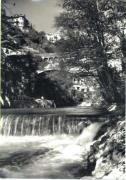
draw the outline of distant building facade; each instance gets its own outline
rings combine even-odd
[[[99,88],[98,83],[96,87],[96,84],[94,88],[94,84],[90,85],[92,84],[87,83],[87,79],[85,78],[80,78],[74,77],[73,80],[73,84],[72,89],[80,92],[85,92],[85,93],[89,91],[90,92],[92,93],[95,92],[96,88]]]
[[[47,40],[53,43],[54,43],[59,40],[61,39],[61,37],[60,33],[56,33],[52,34],[53,33],[48,33],[47,35],[46,33]]]
[[[16,15],[8,17],[8,21],[12,23],[13,25],[18,27],[20,30],[24,32],[24,31],[27,32],[29,31],[29,22],[25,16],[26,15],[19,14],[21,15]]]

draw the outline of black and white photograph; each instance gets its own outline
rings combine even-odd
[[[125,95],[125,78],[126,56],[126,0],[1,0],[1,36],[0,93],[0,179],[73,179],[96,180],[125,180]]]

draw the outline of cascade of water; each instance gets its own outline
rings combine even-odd
[[[19,121],[19,117],[17,117],[15,124],[14,131],[14,135],[16,135],[18,123]]]
[[[2,134],[3,121],[3,117],[1,117],[0,122],[0,134]]]
[[[37,136],[45,134],[68,134],[80,134],[80,126],[79,126],[81,123],[81,128],[82,130],[85,125],[83,122],[85,122],[83,117],[73,117],[61,115],[34,115],[30,114],[26,115],[19,115],[13,114],[15,115],[2,115],[2,116],[0,120],[0,133],[1,135],[10,136],[21,136],[28,135]]]
[[[80,171],[84,162],[83,156],[87,153],[94,138],[102,125],[102,123],[92,123],[87,126],[88,119],[84,119],[83,117],[71,117],[55,115],[3,115],[0,121],[0,135],[4,135],[6,136],[1,136],[0,145],[3,148],[0,148],[0,154],[4,154],[3,155],[5,161],[2,160],[0,166],[3,161],[3,167],[1,166],[0,169],[1,173],[5,174],[5,177],[18,178],[46,178],[67,178],[71,179],[75,177],[76,173],[80,173]],[[12,166],[18,167],[17,171]],[[84,130],[80,133],[80,128]],[[69,135],[65,135],[62,133],[71,134]],[[12,138],[12,135],[17,136]],[[4,147],[7,151],[4,152]],[[75,136],[73,134],[80,134]],[[55,134],[51,136],[49,134]],[[24,136],[22,137],[17,137],[18,136]],[[7,162],[6,166],[4,163]],[[9,136],[11,137],[4,137]]]
[[[24,120],[23,118],[21,125],[21,135],[23,135],[24,124]]]
[[[98,122],[90,124],[87,128],[84,128],[84,129],[80,136],[76,139],[76,143],[82,145],[87,143],[91,143],[95,137],[97,133],[103,124],[104,123],[99,123]]]

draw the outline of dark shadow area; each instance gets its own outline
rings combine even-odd
[[[76,104],[73,99],[69,92],[68,93],[68,89],[67,89],[61,85],[63,82],[58,83],[57,81],[53,80],[52,80],[48,77],[46,73],[42,73],[44,74],[39,74],[36,78],[34,94],[34,97],[39,98],[42,96],[43,96],[47,99],[51,100],[55,100],[54,101],[57,107],[72,106],[74,106]]]
[[[7,166],[11,166],[9,165],[14,166],[19,166],[21,167],[27,164],[31,163],[31,159],[37,156],[44,155],[50,150],[46,148],[41,149],[32,151],[29,150],[21,152],[17,152],[10,154],[10,156],[6,158],[2,159],[0,159],[0,167]]]

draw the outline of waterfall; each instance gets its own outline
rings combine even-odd
[[[6,178],[26,178],[32,179],[36,178],[40,179],[58,179],[62,178],[68,179],[79,178],[85,175],[84,166],[83,166],[85,158],[87,158],[92,143],[99,130],[103,123],[98,123],[92,122],[86,117],[59,115],[50,114],[46,115],[36,114],[2,114],[0,122],[0,152],[1,156],[0,159],[0,178],[2,174]]]
[[[84,117],[69,116],[59,115],[43,115],[29,114],[25,115],[19,114],[9,114],[7,115],[2,115],[1,119],[0,120],[0,135],[9,136],[26,136],[24,135],[31,136],[39,136],[47,134],[80,134],[82,128],[83,129],[85,125],[84,121],[85,122],[86,121]],[[80,125],[81,123],[81,127],[80,129]]]
[[[90,124],[88,127],[83,129],[83,131],[80,136],[76,139],[76,143],[81,145],[89,143],[91,143],[97,134],[97,133],[103,124],[104,123],[100,123],[97,122]]]

